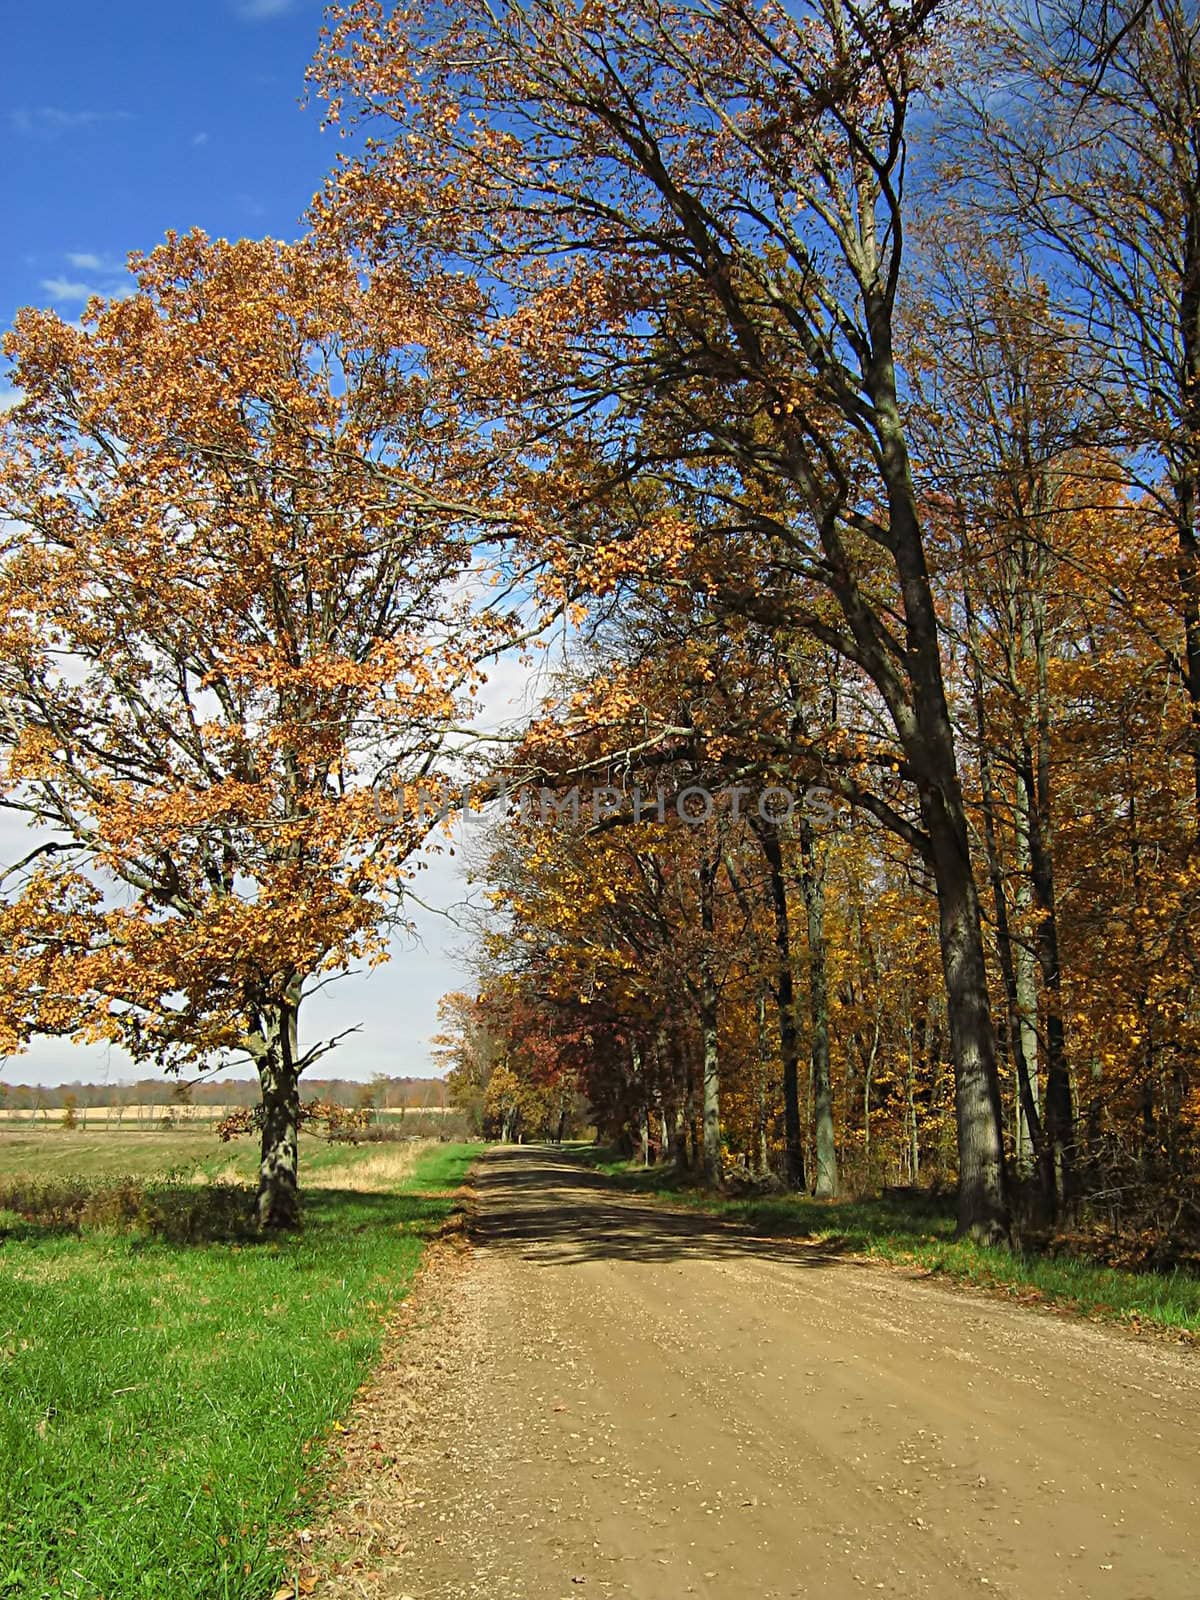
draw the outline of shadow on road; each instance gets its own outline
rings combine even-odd
[[[721,1219],[659,1203],[651,1203],[621,1192],[602,1174],[587,1169],[555,1149],[536,1146],[494,1146],[476,1169],[475,1185],[478,1199],[470,1230],[479,1243],[488,1247],[521,1249],[526,1259],[546,1265],[568,1265],[587,1261],[618,1260],[661,1264],[685,1260],[744,1259],[757,1256],[797,1268],[860,1267],[865,1265],[840,1253],[836,1244],[824,1238],[820,1244],[757,1235],[743,1223]]]

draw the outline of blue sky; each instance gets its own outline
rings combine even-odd
[[[298,106],[323,15],[320,0],[122,0],[106,5],[80,0],[38,0],[6,7],[4,72],[0,94],[0,194],[6,226],[0,260],[0,325],[25,303],[50,306],[69,319],[77,318],[89,293],[121,293],[126,254],[151,248],[167,230],[200,226],[212,235],[289,237],[334,159],[335,138],[321,133],[319,109]],[[420,939],[400,941],[391,964],[326,990],[312,1002],[307,1033],[324,1036],[360,1022],[363,1030],[327,1059],[327,1070],[351,1076],[429,1071],[428,1036],[435,1030],[437,998],[464,981],[455,956],[465,936],[448,916],[466,893],[455,857],[433,856],[417,887],[434,912],[413,909]],[[22,1083],[132,1075],[120,1053],[42,1040],[26,1055],[0,1063],[0,1080]],[[505,662],[493,677],[492,705],[500,712],[521,694],[525,673]],[[26,838],[6,819],[0,823],[0,860],[13,860],[27,848]]]
[[[152,247],[167,230],[200,226],[212,234],[294,236],[304,209],[333,159],[334,138],[321,133],[319,109],[298,107],[323,14],[318,0],[184,0],[171,6],[137,0],[101,5],[74,0],[6,7],[4,87],[0,88],[0,166],[6,246],[0,259],[0,318],[6,325],[20,304],[51,305],[66,316],[77,316],[88,292],[110,293],[120,285],[127,253]]]

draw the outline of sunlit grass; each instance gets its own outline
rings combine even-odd
[[[0,1216],[0,1594],[15,1600],[58,1596],[89,1600],[263,1600],[284,1572],[273,1538],[302,1509],[325,1434],[348,1405],[377,1352],[386,1311],[406,1292],[427,1240],[452,1209],[452,1195],[478,1147],[428,1146],[399,1187],[382,1192],[343,1187],[308,1190],[303,1234],[279,1241],[171,1245],[143,1232],[67,1231],[24,1223],[6,1237]],[[353,1152],[309,1150],[308,1172],[337,1164],[352,1183]]]

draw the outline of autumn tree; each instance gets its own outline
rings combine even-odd
[[[684,591],[669,610],[659,605],[652,578],[622,588],[621,619],[593,629],[590,654],[561,706],[533,720],[521,750],[541,776],[563,786],[591,777],[595,833],[615,828],[624,834],[632,873],[594,838],[593,846],[631,896],[630,945],[650,961],[650,951],[675,942],[670,961],[697,1014],[702,1051],[703,1163],[711,1182],[721,1175],[722,996],[740,940],[718,935],[718,899],[741,893],[729,857],[730,842],[746,835],[746,823],[716,813],[710,793],[724,781],[757,775],[761,786],[769,781],[755,739],[746,740],[745,729],[772,724],[761,703],[770,691],[742,627],[731,636]],[[776,883],[777,962],[772,984],[783,1069],[788,1181],[802,1186],[804,1165],[798,1086],[799,1045],[787,934],[787,898],[780,869]],[[641,827],[643,811],[657,807],[659,819],[684,828],[671,853],[673,866],[693,874],[697,925],[673,916],[665,899],[656,831]],[[779,835],[770,811],[759,819],[768,857]],[[642,1061],[658,1043],[649,1029],[630,1049]],[[573,864],[582,888],[594,869],[587,863]],[[589,883],[587,896],[606,898],[602,877]],[[604,796],[603,817],[593,803]],[[642,1078],[641,1064],[634,1064],[633,1078]]]
[[[1060,1213],[1072,1200],[1075,1134],[1071,1081],[1065,1036],[1055,840],[1056,813],[1050,673],[1053,659],[1080,622],[1071,590],[1096,590],[1093,575],[1078,569],[1098,562],[1085,543],[1089,513],[1111,495],[1114,461],[1096,445],[1105,430],[1088,368],[1017,242],[990,241],[954,213],[926,254],[934,273],[921,313],[920,353],[914,360],[919,474],[937,539],[944,584],[955,571],[957,592],[946,608],[956,622],[964,686],[974,708],[972,757],[991,892],[996,951],[1004,993],[1004,1052],[1015,1070],[1016,1157],[1023,1172],[1035,1157],[1045,1204]]]
[[[896,302],[905,277],[905,175],[911,111],[939,70],[930,29],[942,19],[936,1],[863,10],[819,0],[794,12],[748,4],[586,5],[556,0],[498,11],[469,0],[427,14],[362,0],[341,10],[317,70],[336,117],[359,110],[390,125],[363,160],[346,164],[322,208],[321,225],[380,263],[414,246],[470,267],[487,301],[488,333],[514,356],[514,392],[539,431],[585,437],[589,463],[585,517],[572,519],[578,449],[567,451],[567,472],[548,473],[565,535],[574,527],[585,550],[614,536],[597,530],[594,505],[607,473],[610,514],[629,503],[629,486],[662,484],[705,537],[733,556],[748,542],[754,553],[714,576],[710,597],[720,611],[815,635],[855,666],[886,707],[895,746],[889,764],[911,783],[919,821],[896,820],[927,860],[936,886],[958,1099],[961,1230],[983,1240],[1005,1235],[1007,1212],[997,1073],[978,897],[920,506],[914,489],[895,352]],[[661,495],[641,509],[662,529]]]
[[[128,300],[91,304],[80,328],[47,313],[22,312],[7,345],[21,399],[0,433],[0,676],[3,803],[32,824],[37,834],[0,915],[4,1035],[10,1047],[38,1032],[112,1041],[168,1069],[248,1057],[262,1086],[262,1144],[257,1216],[265,1227],[297,1223],[298,1079],[333,1043],[300,1041],[302,999],[356,960],[383,960],[413,855],[430,827],[410,790],[440,791],[446,742],[478,683],[482,661],[511,637],[511,619],[475,596],[477,462],[464,400],[438,384],[430,347],[449,348],[465,323],[447,296],[375,304],[344,264],[305,245],[212,241],[194,233],[134,262],[138,289]]]
[[[664,660],[605,658],[561,702],[565,714],[552,733],[546,717],[535,723],[529,741],[547,750],[567,742],[581,763],[589,746],[608,748],[612,769],[599,807],[549,809],[541,816],[530,802],[493,828],[491,858],[482,865],[496,912],[479,1004],[502,991],[522,997],[503,1057],[519,1082],[536,1084],[551,1071],[575,1076],[603,1137],[648,1162],[656,1153],[682,1170],[698,1167],[708,1183],[765,1184],[794,1181],[785,1079],[789,1045],[782,1016],[771,1026],[780,966],[775,874],[749,819],[761,797],[750,784],[721,785],[719,765],[712,779],[722,827],[680,815],[686,766],[661,739],[651,743],[664,804],[651,791],[623,788],[637,730],[665,726],[674,707],[680,738],[690,733],[678,682],[663,700]],[[953,1144],[946,1146],[945,1006],[940,994],[934,900],[922,868],[887,831],[861,822],[852,827],[826,816],[805,844],[803,811],[774,825],[789,926],[788,964],[802,992],[820,967],[821,1007],[794,1007],[794,1055],[811,1059],[800,1110],[802,1162],[820,1189],[844,1166],[848,1189],[945,1176],[953,1167]],[[717,1145],[703,1116],[710,1050],[719,1062]],[[713,706],[694,682],[687,702],[715,749],[719,741]],[[802,912],[806,876],[818,878],[821,930],[815,941]],[[719,993],[715,1019],[700,1004],[705,961],[716,952]],[[701,875],[718,837],[717,868],[707,881]]]
[[[441,997],[438,1006],[439,1029],[431,1041],[433,1058],[446,1075],[450,1104],[464,1112],[474,1132],[482,1131],[484,1099],[490,1077],[495,1065],[498,1049],[493,1023],[479,996],[455,990]]]
[[[1071,340],[1084,355],[1099,399],[1106,400],[1112,440],[1123,449],[1115,474],[1158,509],[1174,535],[1180,639],[1171,641],[1173,673],[1189,704],[1193,806],[1200,820],[1200,163],[1195,129],[1200,112],[1200,16],[1188,0],[1043,0],[991,12],[986,48],[973,58],[963,97],[969,111],[962,155],[982,214],[1011,226],[1028,244],[1044,251],[1058,307],[1073,320]]]
[[[807,791],[816,777],[824,779],[835,748],[819,703],[825,696],[817,661],[828,665],[828,654],[811,641],[795,640],[786,651],[778,634],[744,621],[719,623],[689,580],[663,589],[654,570],[621,583],[619,618],[606,620],[607,606],[601,606],[591,634],[592,654],[580,663],[588,682],[571,696],[569,716],[535,720],[525,743],[547,773],[591,774],[592,783],[631,785],[658,796],[673,818],[693,785],[724,795],[720,807],[731,814],[714,834],[712,854],[698,870],[710,921],[717,894],[741,896],[747,918],[754,915],[742,887],[754,895],[765,863],[773,929],[774,961],[767,988],[782,1077],[786,1182],[794,1188],[805,1185],[805,1138],[800,1091],[802,1045],[794,962],[800,947],[790,870],[797,842],[806,865],[798,880],[803,891],[809,972],[805,998],[814,1020],[810,1035],[817,1157],[817,1191],[825,1197],[837,1191],[826,1032],[820,1020],[827,1010],[819,887],[821,850],[813,821],[832,822],[832,808],[823,790],[811,816]],[[719,1101],[719,993],[699,983],[695,998],[714,1064],[710,1100]],[[645,809],[613,789],[617,803],[603,825],[623,827]],[[757,843],[762,863],[732,867],[730,852]],[[773,790],[787,817],[759,803]],[[850,780],[844,764],[833,781]]]

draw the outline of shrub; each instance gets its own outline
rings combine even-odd
[[[139,1233],[177,1243],[243,1239],[254,1235],[252,1190],[241,1184],[218,1183],[198,1186],[170,1180],[122,1179],[99,1182],[82,1179],[16,1180],[0,1185],[0,1234],[15,1231],[15,1222],[5,1223],[5,1214],[26,1226],[75,1233],[98,1231]]]

